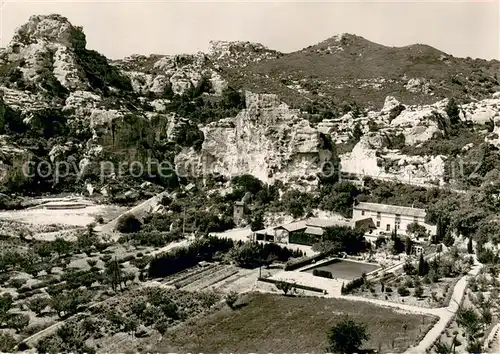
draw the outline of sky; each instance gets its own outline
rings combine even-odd
[[[207,51],[210,40],[239,40],[257,42],[283,52],[292,52],[317,43],[339,33],[352,33],[381,44],[392,46],[403,46],[418,43],[427,44],[455,56],[489,59],[500,59],[500,37],[499,32],[500,0],[457,1],[453,0],[439,2],[422,0],[418,2],[391,1],[377,2],[368,0],[319,2],[307,1],[295,2],[279,0],[273,2],[242,0],[217,2],[181,0],[177,1],[163,0],[82,1],[0,0],[1,11],[0,22],[1,45],[5,46],[12,37],[16,28],[27,21],[30,15],[57,13],[67,17],[74,25],[83,26],[87,39],[87,48],[95,49],[113,60],[134,54],[175,54]]]

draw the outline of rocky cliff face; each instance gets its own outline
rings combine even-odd
[[[319,148],[323,133],[341,148],[352,146],[340,155],[343,171],[405,181],[442,183],[448,156],[435,152],[411,153],[430,146],[430,141],[444,137],[449,123],[446,110],[447,100],[439,100],[435,87],[448,87],[446,82],[414,68],[398,77],[384,77],[386,68],[379,70],[361,59],[368,49],[381,61],[388,49],[351,35],[341,35],[295,53],[283,54],[256,43],[212,41],[210,52],[185,55],[137,55],[111,62],[101,55],[87,48],[84,32],[60,15],[31,16],[27,23],[20,27],[7,47],[0,50],[0,113],[3,137],[1,143],[2,161],[13,167],[34,153],[53,162],[74,159],[81,167],[110,158],[126,161],[154,156],[175,161],[180,175],[203,177],[215,172],[228,176],[251,174],[268,183],[282,181],[292,186],[308,189],[317,184],[317,174],[331,155]],[[460,105],[460,121],[471,123],[476,139],[474,143],[464,140],[467,149],[484,141],[500,147],[500,95],[494,92],[494,79],[475,69],[476,62],[461,61],[425,46],[396,50],[396,58],[411,66],[405,49],[417,57],[427,54],[437,59],[429,68],[448,68],[454,62],[468,73],[464,79],[456,78],[470,94],[469,102]],[[297,93],[311,106],[328,97],[330,90],[342,90],[347,87],[369,94],[385,95],[382,109],[349,109],[340,114],[321,115],[294,108],[284,101],[283,89]],[[303,55],[315,59],[315,70],[335,64],[348,71],[353,52],[362,60],[363,79],[322,77],[308,80],[311,64],[303,65]],[[274,92],[270,94],[246,92],[244,110],[228,87],[236,83],[235,77],[255,83],[256,92]],[[386,91],[396,92],[394,83],[403,83],[404,99],[386,95]],[[208,82],[209,89],[193,94],[202,81]],[[298,69],[293,73],[280,70],[282,63]],[[434,103],[415,104],[423,96]],[[29,135],[35,131],[44,131],[43,137]],[[56,135],[51,135],[51,126],[59,127]],[[473,99],[473,92],[480,92],[481,99]],[[34,143],[37,139],[42,141],[43,150]],[[276,81],[276,72],[285,73]],[[327,106],[325,114],[336,110]]]
[[[243,174],[251,174],[263,181],[271,184],[277,180],[293,184],[305,186],[315,184],[318,170],[321,163],[319,145],[319,131],[312,127],[308,121],[299,117],[300,111],[289,108],[286,104],[280,102],[276,95],[268,94],[255,94],[246,92],[246,108],[235,117],[222,120],[218,122],[209,124],[202,129],[205,139],[200,152],[196,154],[190,153],[184,153],[179,155],[176,161],[185,170],[194,169],[207,175],[213,173],[219,173],[226,176],[235,176]]]
[[[8,46],[0,52],[0,65],[11,68],[10,75],[21,73],[23,87],[33,85],[42,89],[47,80],[55,78],[57,83],[70,90],[84,89],[88,86],[83,78],[83,74],[74,57],[72,37],[75,31],[81,30],[73,25],[64,17],[58,15],[40,16],[31,16],[27,23],[19,27]]]

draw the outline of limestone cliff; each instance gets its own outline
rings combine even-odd
[[[267,183],[272,183],[277,180],[304,186],[315,184],[315,177],[320,166],[319,133],[308,121],[299,117],[299,110],[290,109],[286,104],[280,102],[276,95],[268,94],[255,94],[246,92],[246,108],[233,118],[228,118],[208,125],[202,128],[205,138],[201,151],[196,154],[185,152],[178,156],[177,161],[183,170],[189,170],[188,165],[196,166],[196,171],[206,174],[217,173],[228,176],[234,176],[244,174],[252,174]]]

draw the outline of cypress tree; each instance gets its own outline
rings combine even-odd
[[[420,276],[424,276],[426,273],[426,262],[424,259],[423,254],[420,254],[419,262],[418,267],[418,275]]]
[[[469,254],[473,254],[474,252],[473,253],[473,248],[472,237],[469,237],[468,243],[467,246],[467,250]]]

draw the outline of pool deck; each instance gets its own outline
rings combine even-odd
[[[271,279],[293,283],[317,288],[325,290],[329,294],[333,296],[340,296],[342,284],[349,282],[356,277],[361,276],[362,272],[358,271],[357,274],[350,277],[335,276],[334,270],[332,271],[333,279],[316,276],[312,275],[312,270],[320,268],[324,265],[324,266],[339,264],[342,262],[347,263],[356,263],[367,266],[376,267],[378,268],[366,274],[368,275],[372,273],[378,272],[381,268],[378,264],[370,263],[354,260],[338,258],[329,258],[313,264],[302,267],[294,271],[282,271],[272,276]],[[336,263],[330,263],[335,259],[339,259],[340,262]]]
[[[335,257],[336,258],[329,258],[313,264],[302,267],[298,271],[311,273],[315,269],[321,269],[332,272],[332,274],[335,278],[335,271],[345,272],[347,270],[335,269],[341,267],[343,262],[344,267],[349,263],[357,263],[363,265],[367,267],[366,275],[370,275],[378,272],[381,268],[380,264],[366,262],[355,260],[339,258]],[[362,275],[363,270],[358,271],[354,270],[352,275],[349,276],[349,280],[341,275],[336,278],[342,278],[345,280],[349,281]],[[338,262],[332,262],[337,258]]]

